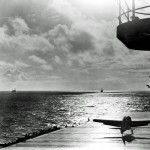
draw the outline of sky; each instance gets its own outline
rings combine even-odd
[[[99,90],[102,88],[107,91],[118,91],[141,90],[147,90],[146,84],[150,83],[149,74],[150,76],[150,52],[136,51],[130,50],[123,45],[116,37],[116,28],[118,24],[117,15],[118,17],[118,9],[117,0],[0,0],[0,91],[15,89],[20,90],[40,90],[63,91],[90,91]],[[137,0],[137,5],[142,6],[149,3],[147,0]]]

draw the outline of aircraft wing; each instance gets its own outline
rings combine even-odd
[[[123,121],[119,120],[115,120],[101,119],[93,119],[94,122],[99,122],[104,124],[107,125],[119,127],[121,126],[121,122]],[[150,122],[150,120],[133,120],[132,123],[132,127],[145,126],[149,124]]]
[[[149,124],[150,122],[150,120],[135,120],[137,121],[132,121],[132,127],[145,126]]]
[[[117,120],[112,120],[98,119],[93,119],[94,122],[98,122],[102,123],[106,125],[109,125],[119,127],[121,126],[121,122],[123,121]]]

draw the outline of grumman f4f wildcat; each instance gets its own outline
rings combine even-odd
[[[132,120],[130,116],[124,116],[122,120],[118,120],[114,119],[116,120],[106,119],[93,119],[94,122],[104,123],[102,124],[112,126],[116,127],[114,128],[109,128],[112,129],[119,129],[122,136],[118,137],[114,136],[115,137],[103,137],[106,138],[113,138],[113,139],[117,138],[121,138],[124,144],[127,144],[124,142],[131,142],[135,140],[136,139],[150,139],[150,138],[144,137],[138,137],[134,136],[134,132],[133,132],[137,127],[146,126],[150,123],[150,120]]]

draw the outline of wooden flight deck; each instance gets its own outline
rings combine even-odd
[[[150,148],[150,127],[149,125],[145,126],[141,126],[134,128],[134,133],[131,137],[127,137],[132,141],[128,142],[126,141],[124,145],[124,143],[119,129],[115,127],[96,122],[95,122],[91,121],[81,125],[74,127],[69,127],[52,132],[26,141],[6,148],[3,148],[3,150],[35,150],[62,149],[66,150],[83,149],[90,149],[94,150],[96,149],[107,150],[105,149],[118,150],[149,150]],[[108,118],[116,120],[118,119],[122,119],[122,116],[126,115],[130,115],[132,118],[132,120],[137,120],[150,119],[150,113],[146,112],[140,112],[138,113],[122,113],[104,116],[101,118],[105,118],[108,119]]]

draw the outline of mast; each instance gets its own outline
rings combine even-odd
[[[118,20],[119,18],[119,24],[123,23],[121,21],[121,0],[119,0],[119,15]]]
[[[132,20],[134,20],[135,16],[135,0],[132,0]]]

